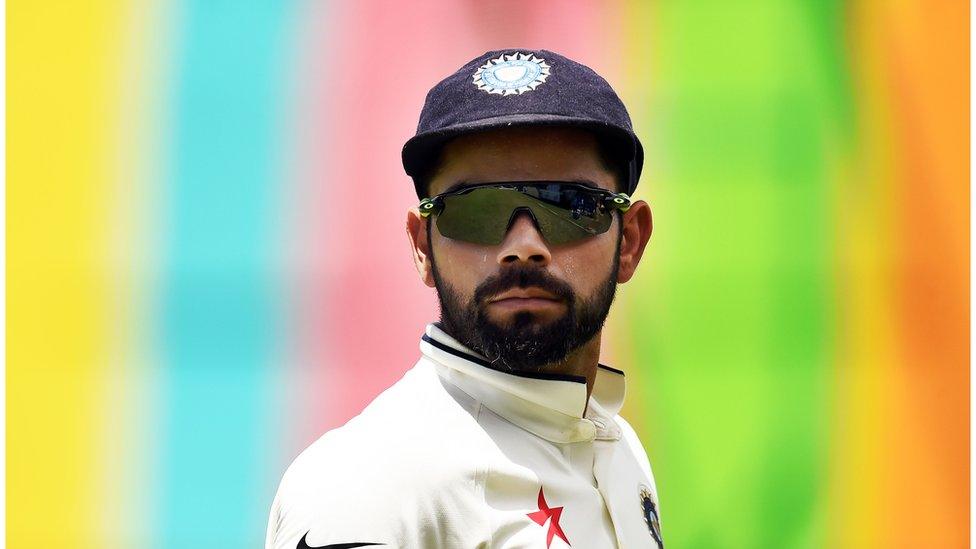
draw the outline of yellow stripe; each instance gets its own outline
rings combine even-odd
[[[118,71],[120,11],[114,2],[77,2],[59,3],[13,0],[7,5],[7,304],[7,543],[12,548],[57,544],[73,547],[98,547],[100,488],[105,482],[100,469],[100,395],[107,369],[108,314],[105,305],[111,292],[108,264],[107,192],[113,181],[115,106],[119,92]]]

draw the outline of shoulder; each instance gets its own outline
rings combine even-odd
[[[480,501],[484,473],[474,449],[482,445],[483,432],[477,422],[477,405],[454,396],[442,386],[435,370],[422,360],[399,381],[379,396],[357,416],[344,425],[325,434],[303,451],[286,470],[280,483],[269,528],[278,530],[275,538],[288,541],[271,547],[292,547],[310,530],[309,545],[331,542],[344,543],[350,540],[325,538],[315,532],[348,537],[366,533],[375,533],[384,539],[352,540],[403,544],[417,536],[430,536],[438,516],[449,516],[451,508],[469,508]]]
[[[446,442],[454,443],[484,435],[478,424],[479,404],[465,394],[454,391],[452,386],[442,381],[431,363],[421,360],[398,381],[379,395],[359,414],[343,425],[324,434],[301,453],[290,468],[296,474],[322,470],[325,465],[342,465],[348,463],[386,465],[402,464],[416,455],[430,460],[429,454],[436,454],[442,459],[451,459],[456,453],[447,452]]]
[[[654,494],[656,500],[657,496],[656,484],[648,456],[644,446],[636,432],[630,424],[622,416],[618,415],[613,419],[621,428],[622,439],[633,454],[651,482],[651,488]]]
[[[614,421],[620,426],[621,430],[622,438],[632,452],[637,455],[639,461],[649,469],[649,461],[644,446],[636,432],[630,424],[622,416],[618,415],[614,417]]]

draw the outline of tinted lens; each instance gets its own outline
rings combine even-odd
[[[588,215],[552,206],[540,201],[531,209],[547,242],[554,245],[566,243],[605,232],[609,229],[612,219],[612,215],[605,211],[598,210],[594,213]]]
[[[561,190],[558,185],[525,186],[520,190],[502,187],[480,187],[461,194],[443,197],[444,206],[436,221],[438,229],[445,237],[485,245],[497,245],[503,241],[511,221],[517,210],[529,209],[544,238],[551,244],[562,244],[604,232],[609,229],[612,219],[612,213],[601,207],[600,195],[581,189],[566,188]]]
[[[438,230],[446,237],[484,245],[496,245],[502,242],[507,231],[510,216],[513,210],[524,205],[526,196],[514,190],[486,187],[474,189],[466,193],[444,197],[444,208],[436,220]]]
[[[560,244],[606,232],[610,227],[612,220],[612,213],[602,206],[603,195],[585,189],[553,183],[525,186],[522,192],[539,200],[532,210],[547,241],[551,244]]]

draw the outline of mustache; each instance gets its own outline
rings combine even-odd
[[[491,297],[513,288],[538,287],[564,300],[569,304],[573,303],[575,295],[570,285],[554,277],[542,268],[519,265],[503,270],[499,273],[490,277],[480,284],[475,290],[473,298],[475,303],[483,304]]]

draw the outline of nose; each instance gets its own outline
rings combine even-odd
[[[500,265],[510,264],[517,262],[530,262],[542,266],[548,265],[551,259],[550,251],[543,237],[537,228],[529,212],[524,210],[516,213],[515,218],[509,228],[504,240],[500,245],[497,260]]]

